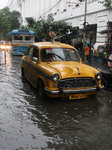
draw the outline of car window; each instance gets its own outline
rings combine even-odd
[[[34,47],[30,47],[28,51],[27,56],[30,58],[32,58],[33,48]]]
[[[27,56],[32,59],[34,57],[38,58],[38,48],[36,47],[30,47],[27,53]]]
[[[36,47],[33,48],[33,53],[32,57],[34,57],[38,58],[38,48]]]
[[[48,61],[52,61],[50,60],[55,61],[80,61],[80,59],[76,51],[76,50],[68,48],[62,48],[58,47],[60,48],[50,48],[42,49],[41,52],[41,59],[43,62]]]

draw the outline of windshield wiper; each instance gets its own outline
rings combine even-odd
[[[65,59],[58,55],[54,53],[53,55],[54,55],[60,58],[60,59],[64,61]]]

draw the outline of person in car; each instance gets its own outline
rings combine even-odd
[[[46,58],[50,61],[55,61],[55,55],[52,53],[48,53],[46,56]]]

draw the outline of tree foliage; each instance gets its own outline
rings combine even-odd
[[[8,7],[6,7],[0,10],[0,39],[4,39],[5,40],[7,36],[7,33],[14,29],[16,29],[20,27],[20,24],[18,18],[20,17],[20,13],[17,11],[12,11],[11,13]]]
[[[51,40],[49,34],[50,30],[51,31],[55,32],[57,37],[64,37],[66,40],[67,36],[65,36],[69,33],[76,33],[77,31],[77,29],[72,27],[72,26],[67,23],[63,21],[54,21],[53,16],[52,18],[52,14],[50,15],[48,15],[47,19],[40,18],[38,21],[37,19],[37,21],[30,17],[28,18],[26,18],[27,24],[27,26],[22,28],[29,28],[35,32],[36,34],[36,41],[49,41]]]
[[[112,0],[105,0],[104,6],[109,7],[107,8],[112,8]]]

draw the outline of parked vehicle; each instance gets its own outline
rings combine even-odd
[[[40,95],[44,95],[45,94],[50,97],[66,97],[70,99],[70,100],[75,99],[79,99],[86,98],[91,95],[95,95],[103,86],[101,83],[101,75],[100,71],[92,67],[82,63],[77,51],[75,48],[69,45],[57,42],[39,42],[31,45],[28,50],[27,54],[22,57],[21,69],[22,75],[25,78],[35,87]]]
[[[18,30],[14,30],[8,33],[8,37],[11,43],[11,54],[14,55],[23,55],[27,50],[30,45],[30,44],[34,43],[35,39],[35,33],[33,31],[25,29],[16,29]]]

